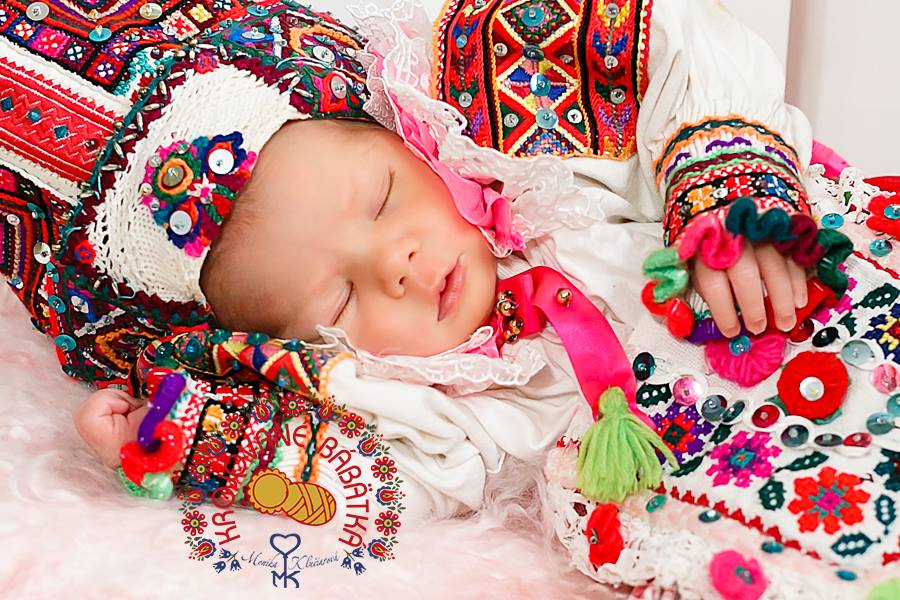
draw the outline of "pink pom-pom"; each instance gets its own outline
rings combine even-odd
[[[727,269],[736,263],[742,252],[743,242],[742,238],[727,231],[719,218],[712,214],[708,214],[694,220],[683,230],[678,248],[679,259],[686,261],[698,252],[705,265],[715,269]]]
[[[724,378],[734,382],[743,387],[750,387],[764,380],[773,373],[781,366],[786,344],[785,335],[778,333],[764,333],[764,334],[750,338],[750,348],[736,353],[732,347],[731,340],[722,340],[709,343],[705,345],[705,355],[708,364],[717,374]]]
[[[715,554],[710,562],[709,573],[713,586],[725,600],[757,600],[766,591],[767,581],[760,565],[755,559],[746,559],[739,552],[728,550]]]

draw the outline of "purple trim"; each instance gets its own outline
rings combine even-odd
[[[154,438],[154,434],[156,427],[167,415],[185,387],[186,382],[184,376],[179,373],[170,373],[159,383],[153,398],[150,402],[150,408],[139,426],[137,440],[142,449],[147,453],[155,452],[159,447],[160,443],[158,439]]]

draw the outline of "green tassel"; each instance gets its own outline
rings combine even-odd
[[[871,589],[867,597],[867,600],[895,600],[900,597],[900,578],[894,577],[880,583]]]
[[[679,257],[676,248],[664,248],[652,252],[644,259],[643,270],[646,276],[658,282],[653,291],[654,301],[660,303],[678,295],[684,290],[689,281],[689,274]]]
[[[617,387],[610,387],[601,396],[599,403],[599,419],[588,430],[581,440],[577,466],[577,482],[582,494],[589,499],[599,502],[621,502],[632,493],[645,489],[654,489],[660,485],[662,477],[662,468],[656,454],[658,450],[671,465],[678,466],[675,457],[658,435],[630,411],[623,391]]]

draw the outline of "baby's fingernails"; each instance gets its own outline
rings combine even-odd
[[[766,318],[762,318],[752,321],[746,325],[747,327],[752,333],[757,334],[761,333],[765,330],[766,326]]]
[[[806,293],[805,292],[795,295],[794,302],[796,308],[801,308],[805,306],[808,302]]]
[[[796,318],[792,316],[793,317],[787,318],[783,318],[778,320],[778,328],[785,332],[789,332],[794,326],[796,322]]]

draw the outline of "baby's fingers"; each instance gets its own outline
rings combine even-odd
[[[727,270],[728,275],[745,325],[753,334],[758,334],[766,329],[766,318],[761,278],[753,247],[749,242],[745,242],[743,251],[737,262]]]
[[[797,309],[803,307],[808,303],[807,284],[807,274],[805,269],[792,260],[788,260],[787,264],[790,275],[793,292],[794,304]]]
[[[704,264],[701,260],[697,260],[694,269],[694,287],[708,305],[713,318],[720,331],[728,337],[736,336],[740,329],[730,285],[727,274],[723,271],[713,269]]]
[[[776,326],[783,331],[790,331],[794,326],[796,322],[794,299],[794,293],[791,276],[788,267],[788,261],[770,244],[764,244],[755,248],[757,264],[763,279],[773,310]]]

